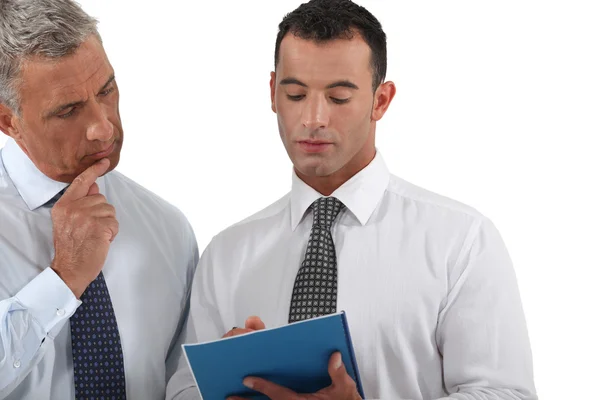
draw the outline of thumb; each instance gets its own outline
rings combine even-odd
[[[88,192],[87,195],[88,196],[94,195],[99,193],[99,187],[97,183],[95,181],[90,187]]]
[[[336,351],[330,358],[328,366],[328,372],[331,378],[333,386],[340,385],[344,384],[347,374],[345,366],[343,363],[341,353]]]

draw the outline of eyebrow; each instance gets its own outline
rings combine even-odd
[[[348,80],[342,80],[330,84],[326,86],[326,89],[330,89],[338,87],[343,87],[358,90],[359,88],[357,85]],[[295,78],[285,78],[280,81],[280,85],[289,85],[293,84],[298,85],[304,87],[308,87],[308,85]]]
[[[341,80],[343,81],[338,81],[331,84],[326,87],[327,89],[331,89],[337,87],[343,87],[357,90],[359,89],[358,86],[351,82],[347,80]]]
[[[280,85],[289,85],[293,84],[298,85],[304,87],[309,87],[304,83],[295,78],[285,78],[280,81]]]
[[[71,102],[57,107],[51,111],[46,115],[46,119],[57,115],[63,111],[72,107],[83,105],[87,102],[85,101],[77,101],[75,102]],[[115,77],[114,73],[106,82],[98,92],[99,93],[103,91],[114,82],[115,78]]]
[[[103,91],[114,82],[115,78],[115,77],[114,73],[107,81],[103,86],[98,92],[99,93]]]

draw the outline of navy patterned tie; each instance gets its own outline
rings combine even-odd
[[[294,322],[329,314],[336,312],[337,302],[337,264],[335,248],[331,233],[331,225],[344,206],[336,197],[321,197],[312,204],[313,212],[313,222],[305,257],[297,274],[294,286],[290,305],[289,322]]]
[[[121,400],[126,399],[124,367],[120,337],[115,316],[107,286],[102,271],[98,276],[88,287],[81,297],[82,304],[70,319],[75,390],[77,400]]]
[[[82,302],[70,320],[75,392],[75,400],[125,400],[126,396],[123,357],[119,332],[109,292],[102,271],[98,276],[88,287],[80,298]],[[45,207],[52,207],[64,192],[63,190],[46,203]]]

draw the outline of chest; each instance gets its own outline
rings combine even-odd
[[[150,222],[131,219],[126,212],[121,212],[119,217],[120,227],[119,233],[112,243],[103,268],[103,272],[119,326],[127,327],[121,333],[126,341],[129,331],[134,330],[132,337],[137,334],[145,335],[152,331],[159,336],[166,326],[175,328],[179,315],[184,305],[187,287],[185,278],[187,265],[184,261],[185,256],[179,253],[168,237],[168,232],[162,232]],[[52,225],[49,208],[32,211],[12,210],[12,212],[2,212],[2,226],[0,230],[0,300],[12,297],[42,271],[51,265],[54,255]],[[166,338],[172,333],[165,332]]]
[[[376,327],[382,331],[392,331],[401,325],[401,331],[410,336],[423,334],[423,330],[434,331],[440,306],[447,293],[447,276],[448,252],[442,248],[435,248],[427,234],[413,231],[408,235],[396,226],[343,226],[332,229],[332,238],[335,246],[337,275],[337,309],[347,311],[349,320],[360,320],[360,324]],[[242,323],[250,315],[261,315],[269,327],[287,324],[291,295],[298,270],[306,256],[310,227],[274,237],[258,236],[250,251],[242,250],[231,254],[216,262],[217,290],[226,324],[233,326]],[[234,276],[219,273],[229,268],[238,268]]]

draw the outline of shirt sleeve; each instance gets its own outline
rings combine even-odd
[[[188,343],[198,343],[217,339],[221,337],[224,331],[218,309],[216,303],[213,281],[213,274],[212,270],[214,267],[211,256],[211,248],[214,243],[211,243],[206,249],[202,255],[196,269],[192,288],[189,321],[190,325],[188,332],[193,332],[193,341],[189,337]],[[178,379],[180,387],[185,388],[170,396],[167,396],[167,400],[197,400],[201,398],[193,376],[186,361],[184,359],[180,364],[180,368],[172,379]],[[189,382],[184,386],[182,382]]]
[[[0,301],[0,397],[11,392],[29,373],[36,364],[43,357],[44,349],[43,343],[52,341],[67,321],[74,313],[81,303],[60,277],[51,268],[47,268],[25,286],[13,297]]]
[[[221,338],[226,332],[218,306],[215,290],[215,267],[211,253],[215,242],[213,241],[204,252],[199,262],[194,279],[191,297],[190,319],[193,323],[196,334],[196,338],[200,342],[215,340]]]
[[[178,329],[166,361],[167,384],[166,391],[166,400],[198,400],[199,396],[194,379],[189,369],[182,347],[186,343],[194,343],[196,338],[194,327],[189,318],[190,300],[192,284],[195,272],[198,264],[199,258],[197,242],[192,228],[186,220],[184,224],[187,228],[184,234],[183,242],[188,244],[183,250],[187,256],[186,280],[188,289],[185,298],[185,304],[181,313]]]
[[[466,238],[455,268],[450,271],[450,290],[439,316],[436,339],[443,358],[444,384],[450,396],[437,400],[516,400],[536,400],[530,344],[518,287],[511,260],[499,233],[491,222],[485,218],[475,222]]]
[[[177,369],[176,371],[169,380],[166,392],[166,400],[200,400],[200,395],[195,380],[190,370],[186,359],[181,347],[182,344],[189,343],[195,343],[197,342],[193,326],[188,318],[184,332],[183,339],[179,344],[179,354],[177,358]]]

